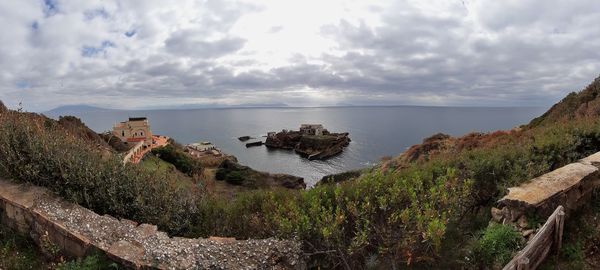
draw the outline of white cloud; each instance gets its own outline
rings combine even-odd
[[[593,0],[565,1],[560,0],[498,1],[487,0],[441,1],[393,1],[317,0],[295,1],[146,0],[126,1],[109,0],[81,1],[54,0],[40,1],[7,0],[0,3],[0,98],[11,107],[22,101],[29,110],[44,110],[58,105],[83,103],[111,107],[121,107],[133,101],[140,107],[149,107],[196,103],[270,103],[285,102],[292,105],[371,104],[478,105],[549,105],[569,91],[580,89],[599,74],[600,8]]]

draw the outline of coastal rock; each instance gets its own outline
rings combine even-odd
[[[270,148],[275,148],[293,150],[299,142],[303,135],[299,132],[293,131],[287,131],[283,131],[275,134],[276,135],[268,136],[265,142],[265,145]]]
[[[363,171],[361,170],[353,170],[349,171],[343,172],[342,173],[326,175],[327,176],[322,177],[322,179],[317,182],[316,185],[321,185],[326,184],[337,183],[355,179],[362,175]]]
[[[245,147],[246,145],[247,149],[248,147],[261,146],[263,145],[263,142],[261,141],[256,141],[258,142],[254,142],[246,143]]]
[[[522,215],[517,221],[517,226],[522,229],[528,228],[529,224],[525,215]]]
[[[252,188],[259,188],[282,187],[292,189],[306,189],[306,184],[303,178],[291,175],[283,174],[273,174],[257,171],[247,166],[245,166],[231,160],[225,160],[220,165],[215,176],[216,180],[223,180],[233,185],[237,185]]]
[[[242,142],[248,141],[248,140],[252,138],[253,137],[247,136],[240,136],[242,137],[238,137],[238,140]]]
[[[270,133],[266,140],[265,145],[270,148],[294,150],[298,154],[311,160],[317,159],[322,160],[336,155],[342,152],[345,147],[348,146],[351,140],[348,133],[331,133],[326,130],[322,130],[318,135],[308,133],[305,131],[290,131],[284,130],[277,133]]]
[[[302,136],[299,142],[294,149],[296,153],[298,153],[306,157],[310,160],[319,159],[325,159],[336,155],[342,152],[344,148],[349,145],[350,140],[347,133],[341,133],[324,136]]]
[[[491,209],[491,213],[492,219],[496,222],[501,223],[504,217],[503,215],[503,211],[500,209],[493,207]]]

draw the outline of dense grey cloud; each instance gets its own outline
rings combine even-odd
[[[194,0],[78,1],[52,0],[28,1],[8,0],[0,2],[0,100],[13,107],[20,102],[29,110],[43,110],[66,104],[87,104],[117,108],[127,106],[137,108],[189,104],[285,103],[298,106],[310,106],[343,104],[372,105],[383,104],[498,106],[547,106],[557,101],[568,92],[581,89],[600,73],[600,6],[592,0],[569,1],[555,0],[517,1],[355,1],[351,0],[313,1],[198,1]]]
[[[195,37],[202,36],[192,31],[182,31],[174,33],[165,41],[166,49],[170,52],[178,56],[186,57],[201,58],[206,59],[217,58],[238,51],[244,46],[245,40],[240,38],[225,38],[214,41],[205,41],[201,38],[195,40]]]

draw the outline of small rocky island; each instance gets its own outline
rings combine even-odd
[[[270,148],[286,149],[293,150],[302,156],[312,160],[318,159],[319,160],[326,159],[342,152],[344,148],[349,145],[350,139],[348,133],[331,133],[320,124],[302,124],[299,131],[283,130],[280,132],[269,132],[266,140],[265,145]]]

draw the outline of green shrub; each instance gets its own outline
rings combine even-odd
[[[180,171],[187,174],[191,176],[195,174],[201,173],[202,169],[199,162],[191,157],[180,149],[175,147],[175,146],[170,144],[165,146],[156,148],[152,150],[152,153],[157,156],[163,160],[172,164]]]
[[[474,260],[484,266],[503,266],[511,260],[515,252],[521,248],[524,240],[520,233],[516,229],[509,225],[493,224],[487,227],[475,245],[474,252]]]
[[[218,168],[215,174],[215,178],[220,181],[225,179],[229,171],[228,169],[224,168]]]
[[[216,173],[215,176],[216,180],[224,180],[229,183],[235,185],[241,185],[245,183],[247,181],[249,181],[249,172],[242,170],[237,170],[226,168],[219,168]]]
[[[232,171],[228,173],[225,178],[225,181],[231,184],[237,185],[241,185],[246,179],[244,173],[245,172],[237,171]]]
[[[415,169],[401,173],[384,174],[378,173],[367,174],[354,182],[343,183],[337,186],[325,185],[302,192],[287,190],[258,191],[242,193],[232,200],[215,197],[202,199],[198,205],[199,219],[205,222],[192,222],[197,225],[192,234],[196,236],[221,235],[234,236],[239,238],[275,236],[286,238],[297,238],[305,242],[312,261],[323,267],[331,267],[343,261],[362,262],[375,256],[397,260],[416,260],[422,254],[438,254],[448,225],[455,221],[453,213],[461,212],[470,190],[470,181],[460,179],[453,168],[447,168],[440,171],[440,175],[424,174]]]

